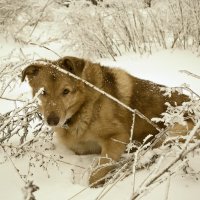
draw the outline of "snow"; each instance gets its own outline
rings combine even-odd
[[[180,72],[180,70],[187,70],[200,76],[200,57],[194,53],[189,51],[177,50],[163,50],[149,55],[127,54],[117,58],[116,63],[110,59],[103,59],[99,60],[103,65],[115,67],[119,67],[124,69],[133,75],[169,86],[179,86],[184,83],[188,83],[194,91],[200,94],[199,84],[200,80]],[[35,192],[36,199],[40,200],[65,200],[69,199],[86,200],[95,200],[100,195],[104,188],[92,189],[87,187],[87,169],[92,161],[97,155],[92,155],[78,156],[64,147],[57,143],[55,138],[56,149],[48,153],[61,154],[66,162],[73,163],[70,165],[59,163],[59,170],[56,166],[48,165],[48,173],[38,166],[34,170],[34,175],[29,177],[34,183],[40,187],[39,191]],[[198,151],[195,155],[189,155],[189,161],[191,168],[197,173],[196,177],[190,174],[186,174],[181,170],[171,178],[170,182],[169,199],[184,200],[192,199],[199,200],[200,179],[200,175],[196,172],[200,172],[200,154]],[[24,185],[8,159],[5,163],[2,155],[0,155],[0,162],[4,162],[0,166],[0,199],[5,200],[21,200],[23,197],[22,189]],[[132,176],[130,176],[119,182],[101,199],[106,200],[114,199],[119,200],[126,200],[130,199],[132,188]],[[148,200],[152,199],[157,200],[164,199],[167,186],[167,182],[162,183],[148,194],[141,199]],[[23,51],[33,55],[35,51],[39,57],[53,58],[57,57],[52,52],[33,46],[28,46],[23,49]],[[15,90],[5,95],[12,97],[21,96],[24,92],[30,99],[30,88],[27,84],[27,82],[15,87]],[[15,159],[15,164],[22,174],[26,174],[28,161],[26,157]],[[154,166],[147,169],[138,171],[136,175],[136,188],[139,186]],[[0,109],[0,114],[14,108],[13,102],[1,100]],[[0,55],[1,58],[5,57],[13,48],[13,44],[1,44]],[[74,163],[85,168],[83,169],[73,166]],[[171,155],[172,159],[176,155]],[[166,164],[170,160],[165,160]],[[77,197],[70,198],[75,195]]]

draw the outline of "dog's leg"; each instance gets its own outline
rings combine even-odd
[[[113,161],[118,161],[125,150],[126,148],[126,143],[124,142],[119,142],[122,141],[126,141],[123,135],[123,139],[122,139],[118,137],[117,140],[117,141],[112,139],[116,139],[112,137],[109,140],[108,138],[104,140],[103,141],[101,145],[102,150],[100,159],[99,160],[97,168],[93,171],[89,179],[89,183],[91,187],[97,187],[105,183],[105,179],[104,178],[110,171],[114,169],[114,165]]]

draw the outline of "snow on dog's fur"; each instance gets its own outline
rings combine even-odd
[[[184,95],[180,95],[176,92],[170,97],[163,96],[163,92],[160,89],[161,85],[156,84],[149,81],[140,79],[132,76],[120,69],[105,67],[95,63],[82,59],[74,57],[64,57],[64,58],[42,64],[40,62],[29,65],[22,73],[22,82],[27,76],[34,95],[40,88],[44,88],[44,92],[39,96],[41,103],[39,109],[49,126],[52,126],[61,142],[78,154],[101,153],[100,165],[108,163],[112,160],[117,161],[125,150],[130,138],[130,130],[132,122],[132,113],[123,107],[87,85],[81,81],[75,79],[51,67],[51,63],[76,75],[87,81],[113,96],[130,107],[138,110],[150,119],[157,117],[166,110],[165,102],[169,102],[172,106],[176,102],[178,106],[184,101],[189,101],[188,97]],[[136,115],[133,137],[140,143],[149,134],[155,135],[159,132],[150,124],[145,120]],[[112,168],[112,165],[97,169],[90,175],[89,182],[95,186],[99,185],[102,181],[96,182],[106,175]],[[158,125],[163,128],[163,123]]]

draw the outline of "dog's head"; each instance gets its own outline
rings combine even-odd
[[[27,77],[32,88],[33,97],[39,89],[42,88],[44,89],[43,94],[39,95],[40,105],[39,109],[49,126],[63,126],[73,116],[74,116],[85,102],[86,98],[85,91],[85,85],[81,82],[67,75],[52,67],[52,64],[57,66],[74,74],[81,77],[83,71],[85,67],[85,60],[73,57],[64,57],[64,58],[51,62],[42,63],[38,61],[38,63],[29,65],[22,73],[22,82]]]

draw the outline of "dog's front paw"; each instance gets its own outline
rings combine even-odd
[[[103,186],[109,178],[108,172],[109,173],[113,168],[113,166],[111,165],[100,165],[100,166],[96,168],[96,169],[91,172],[89,179],[89,186],[92,187],[96,188],[99,187]]]

